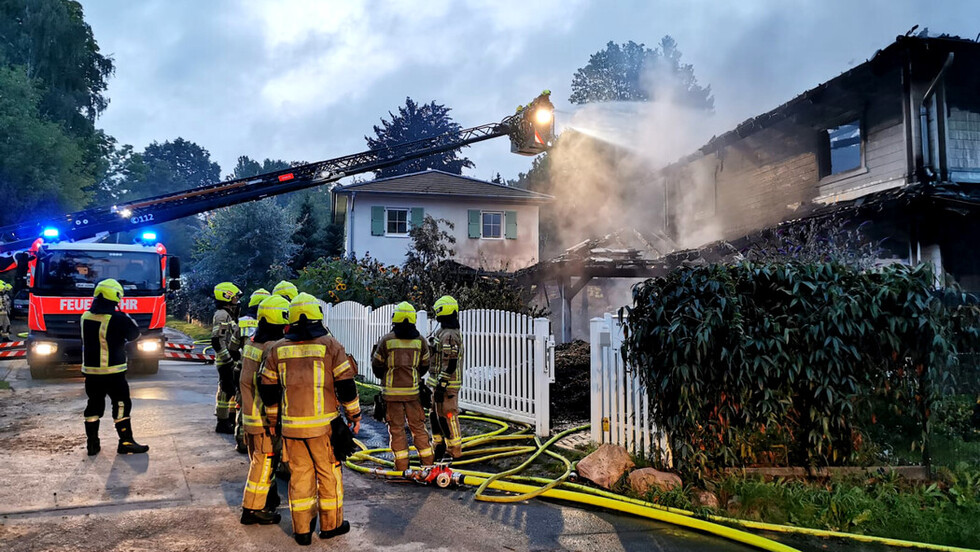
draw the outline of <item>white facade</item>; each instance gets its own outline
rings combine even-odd
[[[539,239],[539,202],[466,196],[458,197],[428,197],[418,194],[376,193],[352,190],[348,196],[345,223],[345,254],[360,257],[368,255],[386,264],[401,266],[412,243],[407,231],[414,217],[419,220],[426,215],[452,222],[456,226],[451,231],[443,225],[439,227],[455,237],[453,260],[471,267],[494,271],[514,271],[538,263]],[[377,218],[381,208],[384,214],[384,231],[379,235]],[[470,223],[475,213],[479,214],[479,238]],[[511,230],[508,238],[508,222]]]

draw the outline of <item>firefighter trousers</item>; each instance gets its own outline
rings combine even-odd
[[[298,439],[283,437],[283,460],[288,462],[291,472],[288,489],[288,495],[294,533],[307,533],[312,531],[315,525],[314,521],[319,514],[320,531],[327,531],[338,528],[343,520],[343,488],[340,462],[336,461],[330,442],[330,432],[322,436],[305,439]]]
[[[433,444],[437,450],[440,444],[444,445],[448,453],[455,459],[461,458],[462,452],[461,448],[462,438],[458,418],[459,411],[458,404],[458,390],[447,390],[443,401],[434,403],[435,418],[430,420],[432,424]]]
[[[85,374],[85,390],[88,400],[87,405],[84,411],[85,421],[92,422],[99,420],[105,414],[106,396],[108,396],[112,404],[112,417],[116,422],[129,419],[132,405],[130,391],[124,371],[113,374],[97,375]]]
[[[425,424],[425,414],[418,399],[410,401],[402,402],[388,401],[386,417],[390,439],[390,448],[394,454],[395,471],[406,471],[409,466],[409,448],[405,427],[406,421],[412,434],[413,442],[418,452],[422,465],[431,465],[433,461],[433,454]]]
[[[275,471],[277,462],[274,448],[273,437],[267,434],[254,434],[246,433],[244,437],[250,459],[250,463],[243,498],[242,507],[246,509],[255,510],[265,509],[274,510],[269,503],[271,493],[274,497],[273,504],[278,503],[276,485]]]

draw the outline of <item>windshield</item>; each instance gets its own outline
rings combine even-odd
[[[34,294],[66,295],[90,295],[99,281],[108,278],[113,278],[120,282],[127,295],[140,295],[150,292],[160,293],[162,289],[160,257],[152,253],[104,251],[52,251],[39,256],[35,270]]]

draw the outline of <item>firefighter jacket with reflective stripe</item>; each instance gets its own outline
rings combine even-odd
[[[138,325],[130,316],[122,312],[100,313],[86,311],[81,316],[82,358],[82,373],[92,375],[101,375],[118,373],[126,370],[127,362],[125,346],[126,342],[137,339],[140,334]]]
[[[312,340],[301,341],[279,340],[267,347],[260,374],[260,385],[278,384],[282,391],[278,412],[282,435],[289,438],[311,438],[326,434],[332,420],[338,417],[340,403],[337,396],[335,382],[354,379],[356,373],[342,345],[334,337],[322,336]],[[354,400],[343,404],[348,418],[360,414],[359,403],[355,392]],[[267,413],[277,408],[266,405]]]
[[[441,378],[448,380],[448,389],[460,389],[462,381],[462,371],[463,351],[462,336],[459,329],[448,329],[442,328],[435,333],[428,381],[429,386],[436,386]],[[456,360],[456,369],[451,375],[447,371],[451,360]]]
[[[376,346],[372,359],[372,371],[382,382],[384,398],[389,401],[403,402],[419,400],[419,384],[428,369],[430,354],[428,344],[421,336],[411,339],[400,339],[392,332],[383,336]]]
[[[245,432],[251,434],[263,434],[267,432],[265,417],[265,409],[258,392],[259,378],[259,373],[264,350],[275,341],[260,343],[255,343],[249,340],[244,347],[242,354],[242,366],[240,378],[240,386],[242,417]]]
[[[238,344],[239,332],[237,321],[232,316],[226,309],[217,309],[213,317],[212,334],[212,343],[217,338],[217,342],[214,347],[216,364],[226,364],[232,361],[231,355],[229,350]]]

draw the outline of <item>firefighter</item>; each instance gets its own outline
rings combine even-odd
[[[218,386],[215,413],[217,420],[215,432],[234,435],[235,426],[232,414],[237,406],[235,399],[238,389],[237,381],[235,379],[235,366],[240,357],[240,350],[233,346],[237,343],[238,327],[237,322],[240,297],[242,293],[239,288],[230,282],[222,282],[215,286],[214,291],[216,309],[213,319],[211,345],[215,353],[215,361],[218,373]]]
[[[0,341],[6,342],[10,340],[10,315],[12,304],[11,292],[13,288],[11,285],[5,282],[0,282]]]
[[[447,295],[439,298],[433,305],[435,317],[441,326],[432,339],[433,352],[427,384],[433,389],[433,413],[430,417],[436,459],[443,459],[447,451],[452,459],[460,459],[462,438],[458,418],[459,413],[458,398],[462,381],[462,368],[461,364],[463,347],[458,316],[459,307],[457,301],[452,297]]]
[[[258,323],[257,313],[260,303],[271,295],[265,288],[258,288],[250,297],[246,313],[238,319],[238,331],[232,348],[242,352],[245,346],[255,334]],[[245,443],[243,426],[241,393],[237,392],[235,398],[236,408],[235,429],[236,450],[241,454],[247,453],[247,447]],[[233,377],[235,381],[240,381],[241,375],[242,363],[238,363]]]
[[[383,396],[387,404],[386,420],[390,437],[390,447],[394,456],[395,470],[405,472],[409,466],[409,448],[404,425],[407,420],[422,466],[432,465],[433,455],[425,425],[425,416],[420,400],[420,383],[428,368],[429,360],[429,347],[416,328],[416,310],[409,302],[397,304],[392,317],[392,331],[381,338],[375,347],[372,357],[372,368],[374,375],[383,381]]]
[[[278,524],[282,517],[276,512],[279,502],[275,475],[277,459],[274,443],[279,438],[274,435],[274,429],[266,426],[264,407],[258,392],[259,367],[266,347],[283,338],[283,331],[288,321],[289,302],[281,296],[267,296],[256,308],[257,325],[255,332],[243,349],[240,385],[241,409],[243,416],[244,439],[250,459],[248,475],[243,498],[241,524]]]
[[[298,290],[296,286],[290,282],[283,280],[274,286],[273,294],[282,296],[291,301],[297,296]]]
[[[99,282],[95,288],[91,307],[81,315],[82,361],[82,372],[85,378],[85,389],[88,400],[84,413],[88,456],[100,453],[99,427],[100,419],[105,411],[105,399],[108,394],[112,404],[112,415],[119,439],[117,454],[147,453],[149,446],[139,444],[133,439],[130,416],[132,404],[126,376],[127,364],[125,342],[136,340],[140,335],[138,324],[128,315],[116,309],[124,293],[121,285],[115,279],[107,279]]]
[[[340,463],[335,455],[335,439],[348,430],[338,409],[342,405],[347,424],[355,435],[359,431],[361,414],[358,394],[354,379],[356,372],[341,344],[328,334],[322,323],[323,314],[319,301],[311,295],[301,292],[289,303],[289,327],[283,339],[267,346],[261,370],[260,393],[265,406],[268,426],[275,427],[280,423],[283,445],[283,460],[289,462],[291,473],[288,495],[295,540],[298,544],[309,545],[318,519],[320,523],[320,537],[325,539],[348,533],[351,525],[343,519],[343,492]]]

